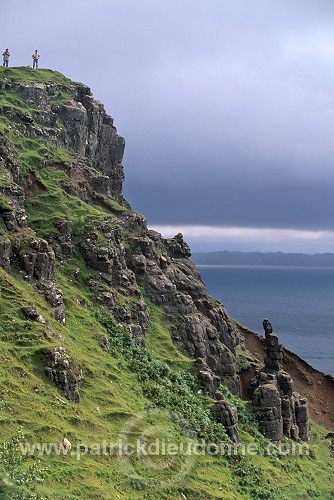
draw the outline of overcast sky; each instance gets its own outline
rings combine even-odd
[[[114,117],[118,133],[126,138],[125,171],[125,194],[134,210],[144,213],[151,228],[158,228],[166,237],[182,230],[193,251],[214,250],[304,251],[309,253],[334,251],[334,0],[116,0],[10,0],[2,10],[1,44],[11,52],[10,66],[29,65],[35,48],[41,53],[40,66],[55,69],[90,86],[95,98],[103,102],[108,113]]]

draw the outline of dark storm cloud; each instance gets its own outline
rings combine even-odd
[[[216,179],[203,179],[202,184],[191,184],[186,188],[157,184],[136,184],[131,197],[133,201],[132,208],[145,214],[149,221],[154,225],[188,225],[192,224],[224,226],[240,226],[266,228],[295,228],[315,230],[334,229],[334,199],[333,194],[334,186],[317,183],[309,184],[283,185],[273,187],[255,178],[247,185],[227,183],[223,181],[219,185]],[[149,197],[150,203],[144,202]]]
[[[93,3],[86,0],[47,2],[40,0],[13,0],[6,5],[6,22],[2,27],[2,45],[11,47],[11,65],[30,64],[30,53],[37,48],[41,54],[41,66],[57,69],[73,79],[90,85],[95,97],[104,103],[108,112],[114,116],[119,133],[126,138],[127,146],[124,160],[126,177],[125,192],[134,209],[145,213],[152,224],[192,224],[315,229],[332,228],[334,166],[334,5],[332,0],[171,0],[97,0]]]

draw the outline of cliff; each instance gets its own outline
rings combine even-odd
[[[61,302],[61,293],[56,286],[55,269],[57,260],[71,261],[78,251],[87,266],[99,272],[99,279],[87,284],[93,291],[93,300],[109,308],[121,324],[129,325],[137,342],[144,342],[147,332],[148,317],[143,292],[153,303],[163,306],[173,323],[172,336],[179,348],[189,353],[192,358],[200,358],[201,366],[206,373],[217,375],[216,386],[223,380],[234,393],[239,393],[239,381],[236,375],[235,347],[243,342],[242,336],[229,319],[223,306],[209,296],[199,273],[190,259],[190,250],[180,234],[166,241],[158,233],[148,230],[144,216],[132,212],[122,193],[124,139],[118,135],[112,118],[106,114],[103,105],[93,98],[88,87],[64,83],[24,85],[8,79],[3,81],[0,88],[9,103],[14,99],[25,107],[17,112],[11,103],[2,107],[4,118],[11,118],[15,124],[15,133],[12,128],[9,135],[1,134],[2,171],[5,177],[0,187],[3,203],[1,213],[5,228],[1,240],[2,252],[0,256],[2,266],[8,273],[16,264],[23,278],[38,285],[48,296],[47,300],[54,305],[56,318],[61,322],[66,322],[66,311]],[[56,202],[57,196],[49,194],[50,187],[61,190],[63,198],[74,197],[88,205],[101,207],[100,220],[91,222],[83,216],[79,232],[72,217],[62,217]],[[121,306],[122,297],[133,297],[137,300],[131,308]],[[40,210],[48,217],[42,229],[41,220],[34,215]],[[10,138],[15,134],[16,145],[20,139],[19,149]],[[66,152],[67,157],[59,158],[59,151]],[[21,150],[22,142],[27,143],[27,151]],[[8,236],[15,235],[15,241]]]
[[[83,433],[92,444],[105,433],[116,439],[128,418],[151,406],[177,412],[178,417],[168,418],[172,427],[183,421],[193,428],[197,438],[212,439],[224,436],[229,442],[238,443],[251,424],[241,400],[240,359],[250,358],[243,332],[229,317],[223,305],[209,296],[200,274],[192,261],[189,247],[180,233],[170,240],[147,228],[145,217],[132,211],[122,192],[124,173],[122,162],[125,143],[101,103],[94,99],[89,88],[50,70],[33,71],[29,67],[1,70],[0,81],[0,255],[2,304],[0,330],[3,345],[4,417],[8,437],[17,424],[22,424],[29,437],[65,434],[81,446]],[[307,403],[294,389],[290,376],[282,370],[278,341],[272,335],[267,342],[276,341],[267,351],[266,365],[249,386],[263,435],[278,443],[285,437],[309,441],[310,436]],[[74,483],[84,485],[86,498],[118,498],[116,469],[108,462],[105,470],[100,463],[109,484],[113,483],[113,493],[91,493],[83,477]],[[135,498],[136,486],[151,487],[145,480],[123,472],[120,491],[124,498]],[[189,491],[190,498],[226,498],[216,485],[211,488],[195,485]],[[256,496],[249,486],[244,491],[235,478],[234,498],[270,498]],[[186,498],[187,486],[183,483],[168,493],[167,498]],[[62,490],[60,498],[74,498],[79,493]],[[221,471],[233,467],[224,456],[220,465]],[[44,414],[47,418],[45,425],[32,423]],[[18,409],[26,405],[26,418]],[[146,492],[145,498],[154,498],[155,493]],[[64,471],[59,468],[57,483]],[[284,414],[284,401],[290,407]],[[303,419],[298,418],[303,405]],[[246,370],[255,363],[253,358]],[[107,477],[109,467],[114,471]]]

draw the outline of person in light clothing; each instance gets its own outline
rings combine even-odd
[[[2,56],[3,54],[3,66],[4,66],[8,67],[8,63],[10,55],[9,50],[8,52],[8,48],[3,52]]]
[[[38,61],[40,57],[40,55],[37,50],[37,48],[33,54],[32,53],[33,65],[33,69],[38,69]]]

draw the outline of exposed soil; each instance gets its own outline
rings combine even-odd
[[[24,192],[26,195],[32,192],[37,191],[46,191],[47,189],[45,185],[37,178],[34,172],[30,171],[27,176],[25,180],[24,187]]]
[[[315,369],[305,361],[292,352],[284,348],[284,353],[283,368],[292,378],[294,382],[296,391],[308,399],[311,418],[329,430],[334,432],[334,377],[325,374]],[[244,327],[237,325],[244,336],[247,349],[264,365],[265,349],[265,338],[251,331]],[[243,397],[249,399],[247,388],[250,380],[255,376],[255,369],[241,374]]]

